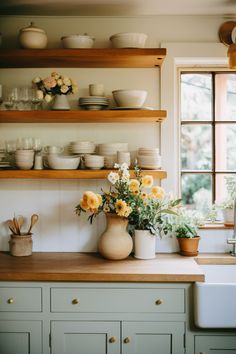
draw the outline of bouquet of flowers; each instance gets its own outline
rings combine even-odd
[[[66,76],[60,75],[56,72],[52,72],[50,76],[43,79],[40,77],[36,77],[32,80],[33,84],[37,87],[37,97],[40,99],[45,99],[46,102],[50,102],[52,100],[53,96],[60,95],[66,95],[75,93],[78,91],[78,87],[76,82]]]
[[[99,194],[90,191],[86,191],[75,209],[76,212],[79,216],[83,212],[90,212],[89,220],[92,223],[94,217],[98,215],[100,212],[117,214],[118,216],[128,218],[131,234],[133,229],[148,230],[153,234],[159,233],[160,225],[165,223],[161,218],[168,213],[175,214],[175,209],[181,201],[179,200],[174,200],[165,194],[164,189],[158,186],[153,186],[153,177],[149,175],[142,176],[140,170],[136,165],[135,170],[135,178],[130,178],[130,175],[127,164],[115,165],[118,171],[111,171],[108,176],[108,180],[111,184],[110,189]]]

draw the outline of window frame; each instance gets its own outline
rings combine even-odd
[[[199,174],[204,175],[210,175],[212,183],[212,203],[214,203],[216,199],[217,189],[216,181],[217,175],[223,174],[224,175],[236,175],[236,170],[222,170],[218,171],[216,168],[216,127],[221,124],[228,125],[236,124],[236,120],[217,120],[216,117],[216,83],[216,74],[225,74],[229,75],[233,73],[236,75],[236,70],[228,70],[225,68],[213,68],[203,67],[199,68],[189,67],[178,67],[177,73],[178,77],[178,100],[179,104],[178,109],[178,118],[179,132],[178,136],[179,146],[179,190],[181,194],[181,186],[182,176],[187,175],[195,175]],[[210,121],[202,120],[204,121],[196,120],[181,120],[181,78],[182,74],[195,74],[210,74],[212,78],[212,120]],[[206,125],[211,127],[211,142],[212,148],[211,150],[212,166],[211,170],[186,170],[181,168],[181,132],[184,125],[190,126],[191,125]]]

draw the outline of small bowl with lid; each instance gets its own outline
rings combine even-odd
[[[95,38],[90,36],[86,33],[82,35],[78,34],[77,34],[66,36],[61,37],[62,44],[64,48],[92,48],[95,40]]]
[[[20,29],[19,34],[19,42],[21,47],[27,49],[43,49],[47,47],[47,45],[48,41],[46,32],[42,29],[39,28],[35,26],[34,22],[31,22],[29,26],[24,28]]]
[[[116,48],[144,48],[145,46],[146,40],[148,36],[146,34],[142,33],[135,33],[126,32],[122,33],[118,33],[111,36],[110,39],[111,42],[113,47]]]

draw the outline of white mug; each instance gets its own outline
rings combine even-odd
[[[51,146],[47,146],[43,147],[43,151],[49,154],[59,154],[63,152],[64,150],[64,148],[60,146],[56,146],[50,145]]]
[[[90,84],[89,87],[89,92],[90,96],[104,96],[104,85],[102,84]]]
[[[117,152],[117,163],[119,164],[126,163],[129,167],[131,163],[131,161],[130,152],[118,151]]]

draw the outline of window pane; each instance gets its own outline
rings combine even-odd
[[[233,74],[216,74],[215,80],[216,90],[216,100],[215,104],[216,110],[216,120],[232,120],[236,121],[236,73],[231,73]]]
[[[216,174],[216,201],[220,202],[221,201],[222,201],[226,198],[228,194],[226,186],[226,178],[230,176],[232,176],[235,178],[236,178],[236,174]]]
[[[219,171],[236,170],[236,124],[217,124],[216,127],[216,170]]]
[[[187,74],[181,73],[181,120],[200,120],[204,121],[208,120],[212,120],[212,78],[211,74],[205,74],[199,73]]]
[[[182,125],[181,130],[181,168],[185,170],[211,170],[212,166],[212,133],[210,125]]]
[[[182,177],[182,196],[183,204],[189,207],[198,209],[204,213],[206,213],[208,208],[212,202],[212,180],[210,175],[196,174],[184,174]]]

